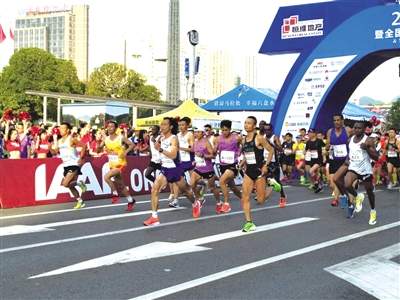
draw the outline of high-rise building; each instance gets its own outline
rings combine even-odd
[[[252,87],[256,87],[258,86],[257,77],[257,60],[255,56],[246,56],[244,59],[244,71],[242,76],[241,77],[241,83],[243,83],[247,85]]]
[[[169,16],[168,39],[167,74],[167,88],[166,99],[168,103],[175,104],[180,100],[180,33],[180,27],[179,4],[179,0],[170,0],[169,7]]]
[[[73,61],[77,70],[77,73],[80,80],[87,81],[88,77],[88,51],[89,5],[74,5],[70,9],[50,10],[39,10],[27,12],[25,16],[19,17],[16,20],[14,38],[14,49],[17,50],[22,48],[35,47],[40,48],[49,52],[59,58]]]
[[[212,52],[210,58],[210,83],[211,99],[215,98],[219,96],[228,91],[234,87],[235,79],[234,60],[232,55],[228,51],[218,50]]]

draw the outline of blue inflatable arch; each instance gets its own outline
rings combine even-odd
[[[302,127],[326,130],[331,127],[333,114],[341,112],[356,88],[375,68],[391,58],[400,56],[400,6],[396,1],[372,0],[340,0],[330,2],[284,7],[280,8],[268,33],[260,49],[260,53],[272,54],[293,53],[301,53],[289,73],[279,93],[272,116],[271,121],[275,126],[276,134],[291,132],[296,135],[298,128]]]

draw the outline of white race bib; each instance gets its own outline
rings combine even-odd
[[[288,148],[284,149],[284,154],[287,156],[291,155],[293,152],[291,149],[286,149]]]
[[[296,152],[296,156],[300,157],[298,158],[303,158],[304,156],[304,151],[302,150],[297,150]]]
[[[305,155],[305,160],[307,161],[311,161],[311,152],[309,151],[307,151]]]
[[[119,158],[118,155],[108,155],[108,158],[109,162],[118,162]]]
[[[340,145],[335,145],[333,146],[334,154],[335,157],[342,158],[346,157],[348,153],[347,150],[347,146],[344,144]]]
[[[251,165],[252,164],[256,164],[256,162],[255,153],[253,152],[245,152],[244,154],[246,161],[246,163]]]
[[[387,156],[390,158],[396,158],[397,156],[397,154],[395,150],[390,150],[387,152]]]
[[[351,152],[350,158],[352,161],[359,162],[363,160],[363,150],[359,149],[361,150],[355,150]]]
[[[311,153],[311,158],[314,159],[318,159],[318,151],[314,150],[313,150],[309,153]]]
[[[202,167],[206,166],[206,162],[204,158],[202,157],[200,157],[196,155],[195,158],[196,167]]]
[[[229,151],[223,150],[220,154],[221,162],[225,164],[234,164],[235,160],[235,153],[233,151]]]

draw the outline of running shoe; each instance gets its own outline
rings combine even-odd
[[[306,184],[306,180],[304,176],[301,176],[300,179],[300,185],[305,185]]]
[[[316,185],[312,183],[308,185],[308,189],[311,190],[315,190],[316,189]]]
[[[201,211],[201,205],[199,201],[197,199],[192,206],[192,212],[193,218],[197,218],[200,217]]]
[[[331,202],[331,206],[333,207],[337,207],[339,203],[338,199],[333,199]]]
[[[242,232],[249,232],[254,231],[256,230],[256,226],[253,222],[249,221],[247,221],[244,225],[242,229]]]
[[[281,184],[280,184],[273,178],[269,178],[268,181],[269,185],[272,186],[273,190],[276,192],[281,192],[282,188]]]
[[[133,211],[135,203],[136,202],[128,202],[127,206],[126,211],[130,212]]]
[[[219,202],[221,203],[217,203],[216,206],[216,212],[217,214],[221,214],[223,212],[221,211],[223,203]]]
[[[371,209],[370,214],[369,225],[375,225],[377,222],[377,215],[375,209],[373,212]]]
[[[85,207],[85,203],[82,201],[78,201],[74,207],[74,209],[80,209]]]
[[[347,217],[347,218],[352,219],[354,217],[355,209],[353,204],[352,203],[349,207],[348,205],[348,209],[347,214],[348,212]]]
[[[180,207],[178,199],[174,199],[170,202],[169,202],[168,206],[174,208],[178,208]]]
[[[355,212],[358,213],[362,211],[362,205],[365,197],[363,193],[358,193],[356,199],[355,198],[356,203],[355,208]]]
[[[223,203],[222,207],[221,208],[221,212],[224,213],[229,213],[231,211],[231,207],[229,203]]]
[[[387,189],[393,189],[394,186],[392,182],[389,182],[388,186],[387,184]]]
[[[206,202],[206,198],[202,197],[198,199],[201,205],[202,208],[204,206]]]
[[[322,191],[323,189],[323,187],[321,183],[319,183],[319,185],[318,183],[314,189],[314,193],[318,193]]]
[[[112,204],[118,203],[119,201],[120,200],[118,195],[113,195],[111,199]]]
[[[160,218],[151,216],[146,220],[145,220],[143,224],[146,226],[152,226],[159,225],[160,223],[159,219]]]
[[[346,208],[348,204],[348,200],[346,195],[341,195],[339,199],[340,199],[340,208],[344,209]]]
[[[83,181],[79,181],[77,185],[78,185],[79,188],[80,186],[81,191],[81,195],[87,191],[87,187],[85,183]]]
[[[286,207],[287,199],[284,197],[280,197],[279,203],[279,207],[282,208]]]

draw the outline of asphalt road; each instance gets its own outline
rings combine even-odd
[[[330,196],[327,190],[317,195],[301,187],[292,186],[287,188],[288,204],[286,208],[278,208],[278,194],[274,193],[264,206],[253,203],[253,218],[258,227],[256,232],[249,234],[239,232],[244,221],[239,202],[232,194],[232,213],[216,216],[214,199],[209,195],[200,219],[193,220],[188,200],[181,199],[182,209],[168,209],[166,201],[161,201],[160,208],[166,210],[160,212],[161,225],[153,228],[144,227],[142,223],[150,214],[149,196],[136,197],[138,202],[133,213],[124,213],[125,203],[111,204],[109,200],[88,201],[85,209],[73,212],[71,203],[27,208],[2,210],[0,218],[0,299],[129,299],[137,297],[144,299],[160,298],[167,299],[351,299],[400,298],[400,266],[400,191],[379,190],[376,195],[378,222],[375,226],[368,225],[369,205],[366,198],[363,211],[352,220],[346,219],[344,210],[330,206]]]

